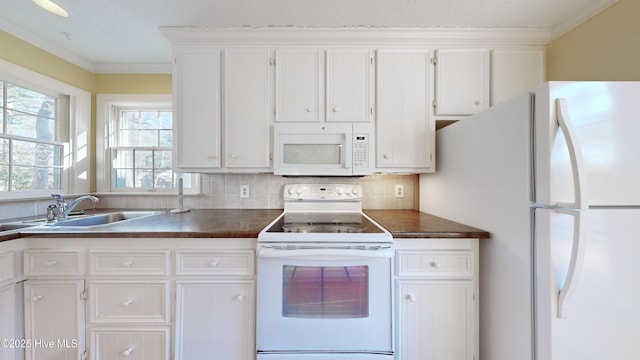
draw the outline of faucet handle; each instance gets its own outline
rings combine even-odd
[[[52,194],[51,196],[58,202],[64,202],[64,201],[63,197],[59,194]]]

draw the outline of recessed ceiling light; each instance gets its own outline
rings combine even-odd
[[[45,10],[62,17],[68,17],[69,15],[67,11],[52,1],[50,0],[34,0],[32,1]]]

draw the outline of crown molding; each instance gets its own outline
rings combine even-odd
[[[174,45],[226,45],[233,44],[240,45],[263,44],[277,45],[306,44],[360,44],[383,45],[435,45],[442,44],[453,45],[457,44],[532,45],[545,45],[549,42],[551,30],[547,29],[507,28],[378,28],[368,27],[322,28],[300,27],[251,27],[229,28],[194,27],[161,27],[159,31]]]

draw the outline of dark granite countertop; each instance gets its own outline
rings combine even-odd
[[[439,217],[414,210],[364,210],[366,214],[390,232],[396,238],[489,238],[490,234],[485,231]]]
[[[108,238],[113,237],[139,237],[166,238],[256,238],[261,230],[278,217],[283,211],[278,209],[253,210],[243,209],[206,210],[202,209],[176,214],[166,212],[149,217],[144,217],[85,230],[71,230],[59,229],[48,231],[44,230],[22,229],[0,236],[0,242],[21,237],[90,237]],[[365,210],[366,214],[388,230],[396,238],[487,238],[491,235],[488,232],[414,210]],[[109,212],[113,209],[103,209],[95,212]]]

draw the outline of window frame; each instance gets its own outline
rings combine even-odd
[[[117,137],[119,114],[121,110],[172,110],[172,94],[96,94],[96,121],[97,125],[96,136],[96,141],[97,191],[101,193],[124,194],[155,194],[159,195],[166,194],[177,194],[179,188],[116,188],[112,166],[111,168],[113,149],[138,148],[142,147],[121,146],[113,142]],[[184,187],[184,194],[198,194],[200,189],[200,177],[193,173],[190,188]],[[175,161],[175,143],[171,148],[173,161]],[[153,148],[148,149],[159,149],[160,147]]]
[[[62,174],[60,181],[60,189],[32,190],[0,191],[0,201],[9,201],[33,199],[50,198],[52,193],[68,194],[77,193],[88,193],[90,189],[91,149],[92,141],[90,136],[91,132],[91,93],[7,61],[0,59],[0,79],[8,83],[57,98],[57,118],[62,120],[56,125],[56,139],[53,143],[58,143],[63,145]],[[45,143],[52,143],[51,141],[45,141],[13,135],[3,133],[3,137],[11,138],[15,140],[24,140]]]

